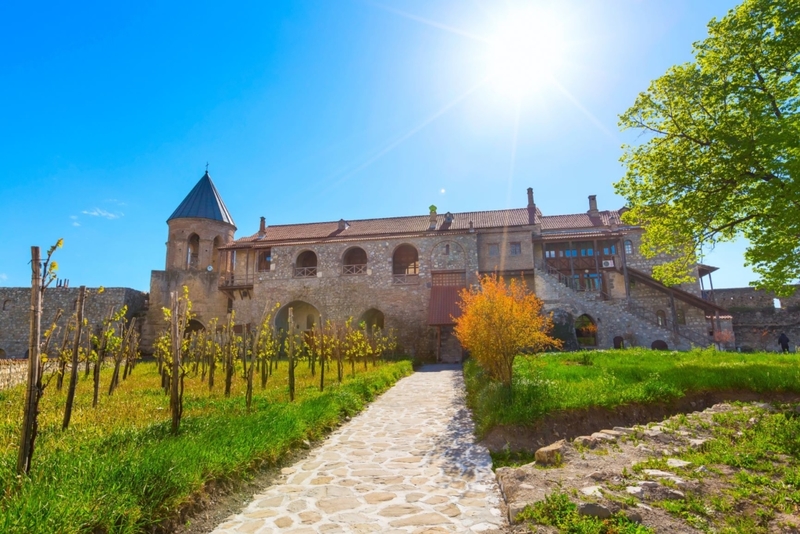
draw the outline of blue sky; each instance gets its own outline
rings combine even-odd
[[[500,0],[296,0],[245,2],[6,2],[0,5],[0,164],[0,205],[4,251],[0,258],[0,286],[29,285],[30,245],[46,248],[63,236],[64,248],[56,253],[60,274],[74,285],[126,286],[148,291],[150,271],[164,267],[168,217],[203,174],[206,165],[237,224],[239,237],[255,233],[261,215],[273,224],[425,214],[429,205],[453,212],[524,206],[529,185],[543,214],[578,213],[588,209],[587,195],[597,194],[600,209],[619,209],[625,202],[614,194],[612,184],[622,176],[620,144],[637,141],[635,134],[618,132],[617,117],[651,81],[672,65],[691,60],[691,43],[705,37],[707,22],[736,6],[732,0],[561,0],[557,2]],[[525,56],[532,61],[527,71],[549,74],[512,88],[497,81],[495,43],[528,16],[546,38]],[[755,275],[743,266],[741,243],[714,250],[705,262],[722,267],[713,277],[716,287],[745,286]]]

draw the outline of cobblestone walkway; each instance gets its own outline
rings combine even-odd
[[[504,523],[500,509],[500,498],[488,451],[474,444],[473,425],[463,400],[463,379],[457,366],[430,366],[400,381],[365,410],[332,434],[305,459],[283,470],[280,481],[254,497],[252,502],[240,513],[228,518],[213,534],[254,533],[391,533],[500,532]]]

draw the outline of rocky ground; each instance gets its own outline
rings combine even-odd
[[[700,502],[732,484],[737,471],[727,466],[696,465],[676,457],[688,451],[704,451],[713,437],[714,415],[740,410],[752,415],[750,422],[774,409],[768,404],[751,404],[742,406],[720,403],[705,410],[669,418],[658,424],[629,427],[614,427],[578,437],[571,441],[560,440],[536,451],[536,462],[518,467],[500,467],[495,472],[513,525],[515,517],[528,505],[544,500],[546,495],[556,492],[566,493],[577,506],[580,514],[605,518],[618,511],[658,532],[701,532],[678,514],[670,514],[663,503],[687,501]],[[800,533],[800,517],[779,513],[769,520],[767,532]],[[518,523],[509,528],[514,532],[558,532],[552,527],[530,526]],[[749,514],[746,499],[735,505],[735,513]],[[641,464],[652,464],[654,459],[660,460],[661,469],[643,469]],[[799,406],[790,409],[800,411]]]

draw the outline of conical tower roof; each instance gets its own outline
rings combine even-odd
[[[205,174],[198,182],[178,207],[168,219],[167,222],[174,219],[185,218],[202,218],[220,221],[236,226],[222,199],[212,181],[207,169]]]

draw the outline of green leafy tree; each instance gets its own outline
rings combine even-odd
[[[674,66],[637,97],[634,105],[619,117],[622,129],[642,132],[641,144],[624,146],[625,177],[615,185],[616,191],[627,199],[630,209],[623,217],[626,222],[645,226],[642,251],[647,256],[665,253],[676,259],[654,269],[654,275],[668,285],[691,280],[690,271],[705,248],[743,236],[750,242],[744,259],[760,276],[759,286],[784,294],[791,289],[787,285],[800,276],[800,102],[800,2],[779,0],[746,0],[720,20],[711,20],[707,39],[694,44],[695,62]]]

